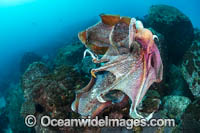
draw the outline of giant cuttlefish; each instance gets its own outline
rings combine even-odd
[[[155,82],[160,82],[162,79],[163,71],[163,67],[162,62],[159,51],[154,41],[156,39],[158,39],[156,35],[153,35],[151,31],[143,27],[142,22],[133,18],[125,17],[121,17],[118,15],[112,15],[100,14],[101,21],[85,30],[79,33],[78,36],[81,41],[87,48],[84,53],[84,58],[87,53],[89,53],[93,59],[93,63],[98,63],[102,65],[98,68],[91,70],[91,79],[88,85],[82,89],[76,92],[76,98],[72,105],[72,110],[77,112],[83,116],[89,116],[93,117],[97,115],[104,109],[112,104],[120,103],[121,102],[128,97],[132,102],[129,113],[130,117],[135,118],[143,118],[150,119],[154,112],[153,112],[147,116],[142,115],[137,109],[137,107],[141,101],[151,84]]]

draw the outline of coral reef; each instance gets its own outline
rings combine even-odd
[[[173,95],[164,97],[163,101],[164,111],[168,113],[166,115],[170,118],[176,119],[177,122],[180,122],[181,118],[181,117],[185,111],[185,110],[187,107],[191,102],[192,101],[188,98],[183,96],[171,96]]]
[[[189,86],[189,88],[194,96],[197,98],[198,97],[200,97],[200,57],[200,42],[199,40],[195,40],[192,44],[192,45],[189,50],[188,50],[184,56],[184,58],[181,68],[182,66],[182,71],[183,75]],[[196,32],[199,33],[200,33],[200,32]]]
[[[21,115],[24,116],[28,114],[34,114],[39,118],[40,116],[45,114],[50,116],[53,118],[69,118],[78,117],[78,115],[72,112],[70,106],[75,96],[74,95],[76,90],[79,89],[85,85],[84,81],[88,81],[88,79],[86,79],[77,72],[72,67],[68,66],[62,66],[56,67],[51,73],[47,68],[44,63],[38,62],[34,62],[34,63],[30,65],[24,74],[22,78],[22,83],[21,83],[23,91],[24,91],[24,96],[26,100],[23,105],[21,111]],[[40,130],[40,129],[37,124],[36,129],[36,130]],[[43,129],[48,131],[51,129]]]
[[[192,24],[188,17],[181,12],[176,8],[171,6],[165,5],[155,5],[151,7],[149,13],[146,18],[145,21],[146,25],[153,28],[155,30],[160,33],[164,35],[166,41],[165,44],[167,45],[168,49],[168,54],[169,58],[172,62],[176,64],[181,61],[182,57],[187,49],[189,48],[192,43],[194,37],[193,32],[194,32]]]
[[[200,132],[200,121],[199,123],[200,117],[200,113],[199,115],[200,109],[200,100],[199,98],[197,99],[188,105],[184,113],[181,118],[181,121],[177,127],[174,132],[182,132],[187,133],[196,132]]]

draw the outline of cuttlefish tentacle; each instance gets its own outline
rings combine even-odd
[[[137,96],[136,97],[135,106],[134,104],[133,113],[131,115],[133,116],[131,117],[138,118],[144,118],[148,120],[150,120],[153,116],[154,112],[153,112],[146,117],[142,116],[143,115],[138,114],[137,110],[137,106],[139,105],[143,89],[144,89],[144,85],[146,81],[146,76],[147,72],[146,65],[147,63],[145,59],[145,55],[143,53],[143,57],[144,61],[143,60],[144,63],[143,64],[144,68],[143,66],[144,69],[142,81],[141,88],[140,88]],[[132,112],[132,108],[130,108],[130,112]]]
[[[96,74],[96,72],[105,71],[107,69],[112,67],[116,65],[117,64],[113,63],[112,64],[101,67],[96,69],[92,69],[91,71],[91,75],[96,78],[95,72]]]
[[[133,25],[134,26],[136,22],[136,19],[135,18],[131,18],[131,20],[129,26],[129,48],[131,48],[131,44],[133,43],[134,35],[134,31],[135,33],[134,29]]]
[[[115,28],[115,26],[113,26],[111,31],[109,35],[109,41],[111,45],[114,49],[114,51],[115,49],[118,54],[119,54],[119,51],[117,47],[113,42],[112,37],[113,39],[113,32]]]
[[[112,49],[112,45],[107,51],[105,55],[100,59],[97,58],[90,50],[86,49],[84,53],[84,57],[85,55],[85,53],[88,52],[91,56],[93,58],[93,62],[96,63],[101,63],[110,61],[111,60],[107,58],[107,54],[108,56],[110,52],[110,49]],[[104,71],[104,70],[114,66],[116,66],[114,65],[118,62],[116,60],[116,63],[112,62],[114,63],[109,63],[109,65],[106,65],[97,69],[93,69],[91,70],[91,74],[95,79],[96,77],[95,73],[100,71]]]
[[[110,60],[108,59],[98,59],[100,60],[94,59],[93,62],[97,64],[107,62]]]
[[[83,58],[85,58],[85,57],[88,52],[91,56],[93,60],[98,60],[98,56],[94,54],[88,49],[87,48],[84,52]]]
[[[83,58],[85,58],[86,54],[89,53],[91,55],[93,63],[101,63],[109,61],[110,60],[103,58],[105,59],[99,59],[98,56],[93,53],[88,49],[87,48],[84,52],[84,54]]]
[[[118,64],[120,64],[120,60],[121,61],[126,58],[128,57],[124,57],[122,58],[118,58],[118,59],[108,63],[101,67],[96,69],[92,69],[91,71],[91,75],[96,78],[95,72],[96,73],[97,72],[104,71],[117,65]],[[111,59],[105,58],[102,60],[109,60]]]

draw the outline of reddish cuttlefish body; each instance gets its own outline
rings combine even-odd
[[[104,63],[102,66],[96,69],[92,69],[91,72],[92,77],[91,80],[87,86],[76,93],[76,98],[72,105],[72,110],[77,112],[83,116],[90,116],[94,117],[100,113],[103,109],[113,104],[118,104],[122,103],[129,98],[132,102],[129,113],[132,118],[143,118],[150,119],[154,112],[153,112],[148,116],[145,117],[138,113],[137,108],[142,99],[151,85],[155,82],[160,82],[162,79],[163,71],[163,67],[162,62],[159,51],[154,41],[155,38],[157,38],[151,31],[143,27],[142,22],[137,20],[134,18],[125,17],[121,17],[118,15],[108,15],[102,14],[100,22],[82,32],[80,32],[78,36],[81,41],[87,48],[84,53],[84,57],[88,52],[92,57],[94,63]],[[99,55],[104,55],[100,60]]]

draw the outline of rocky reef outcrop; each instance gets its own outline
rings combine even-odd
[[[200,31],[197,30],[195,33],[195,38],[197,39],[193,41],[192,45],[189,50],[188,50],[184,56],[183,62],[181,68],[182,66],[182,71],[183,75],[189,86],[189,88],[194,96],[197,98],[199,98],[200,96],[200,57]]]
[[[148,14],[145,20],[146,25],[153,28],[155,30],[160,33],[164,35],[166,42],[165,40],[165,45],[167,45],[168,49],[168,56],[171,61],[176,64],[181,61],[182,58],[187,49],[191,46],[194,36],[193,32],[194,32],[192,24],[189,18],[176,8],[171,6],[165,5],[153,5],[150,9]]]
[[[195,132],[200,132],[200,120],[199,122],[200,116],[199,114],[200,110],[200,100],[199,98],[195,100],[189,104],[185,110],[185,111],[182,116],[181,119],[181,121],[175,129],[174,132],[184,132],[188,133]]]
[[[167,117],[171,118],[176,119],[176,121],[180,122],[181,118],[181,117],[185,111],[185,110],[187,107],[191,102],[192,101],[188,98],[183,96],[176,96],[170,95],[172,96],[168,96],[164,97],[163,101],[164,111],[167,112]]]
[[[74,92],[85,84],[84,83],[89,79],[85,79],[82,75],[73,69],[75,68],[68,66],[64,66],[64,65],[57,67],[52,71],[49,71],[47,67],[44,63],[40,62],[34,62],[34,63],[30,65],[24,74],[22,78],[22,82],[21,85],[24,93],[25,101],[21,109],[21,116],[25,116],[29,114],[33,114],[37,116],[38,119],[40,116],[45,114],[50,116],[53,118],[72,118],[79,115],[77,115],[71,111],[71,104],[75,94]],[[37,125],[36,130],[38,127]]]

